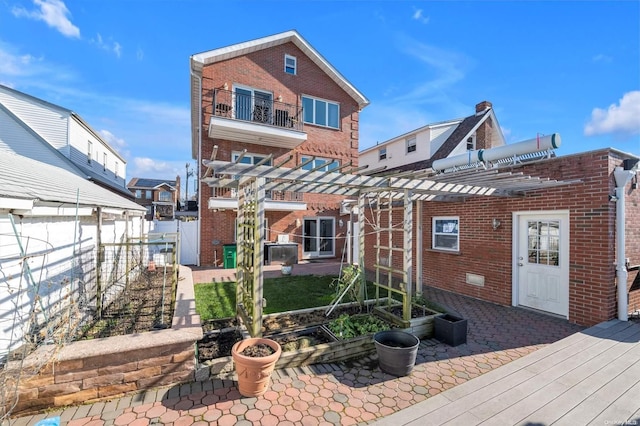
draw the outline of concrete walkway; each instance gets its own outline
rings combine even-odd
[[[469,320],[468,343],[453,348],[433,339],[422,340],[415,367],[409,376],[399,378],[380,372],[375,355],[354,362],[316,365],[293,369],[276,370],[269,391],[259,398],[245,398],[238,393],[233,376],[154,390],[110,401],[72,407],[55,412],[13,419],[11,425],[35,425],[40,419],[61,417],[61,424],[72,426],[125,425],[320,425],[362,425],[393,418],[394,413],[409,414],[405,419],[408,423],[421,417],[415,408],[439,395],[444,395],[466,383],[472,384],[484,379],[489,372],[498,372],[513,362],[576,333],[584,329],[564,320],[521,309],[500,306],[435,289],[427,289],[427,296]],[[194,271],[194,283],[230,279],[233,270]],[[307,270],[336,268],[336,264],[313,263]],[[293,273],[302,273],[304,266],[296,265]],[[413,424],[432,424],[424,419]],[[273,266],[272,274],[280,274]]]

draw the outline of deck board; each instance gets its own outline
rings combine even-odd
[[[562,425],[591,424],[596,425],[621,423],[640,419],[640,323],[612,320],[579,332],[499,368],[376,422],[377,426],[423,425],[427,419],[429,425],[524,425],[529,424]]]

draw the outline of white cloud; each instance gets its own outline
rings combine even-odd
[[[412,19],[413,19],[421,23],[425,24],[429,23],[430,19],[428,16],[424,16],[423,14],[423,10],[421,9],[416,9],[412,17]]]
[[[121,55],[122,50],[122,46],[117,42],[112,40],[110,37],[108,41],[104,40],[100,33],[98,33],[95,39],[91,39],[90,42],[94,44],[101,49],[107,51],[112,52],[119,58]]]
[[[603,62],[608,63],[612,61],[612,59],[610,56],[602,54],[597,54],[599,55],[596,55],[592,58],[593,62]]]
[[[20,52],[13,46],[0,40],[0,79],[9,80],[12,87],[19,87],[23,81],[28,85],[33,86],[42,86],[48,83],[58,81],[78,81],[77,75],[62,66],[48,62],[43,56],[37,57],[27,53]]]
[[[185,162],[167,161],[158,160],[147,157],[135,157],[132,165],[128,167],[127,173],[128,179],[135,177],[143,178],[162,179],[172,179],[184,172],[184,166]]]
[[[127,144],[123,138],[119,138],[109,131],[104,129],[97,132],[100,134],[100,135],[109,145],[115,149],[121,154],[124,149],[126,148]]]
[[[610,105],[608,109],[594,108],[592,112],[590,121],[585,125],[584,132],[585,136],[591,136],[605,134],[614,134],[622,137],[626,137],[640,134],[640,91],[632,91],[624,94],[619,103]]]
[[[70,13],[63,1],[59,0],[33,0],[34,4],[40,9],[30,10],[18,7],[12,8],[12,13],[17,17],[25,17],[31,19],[45,22],[50,27],[55,29],[65,36],[73,38],[80,38],[80,29],[70,22],[69,17]]]

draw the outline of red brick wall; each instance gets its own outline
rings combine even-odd
[[[607,199],[614,191],[613,167],[621,164],[621,157],[613,151],[602,150],[557,158],[537,163],[512,168],[514,172],[553,179],[577,182],[541,191],[533,191],[522,197],[471,197],[462,202],[424,202],[422,218],[423,264],[424,284],[505,305],[512,305],[512,214],[515,212],[569,210],[570,223],[569,320],[577,324],[590,325],[616,317],[615,224],[615,204]],[[433,216],[460,216],[460,252],[455,254],[431,250],[432,220]],[[631,190],[628,184],[627,199],[627,258],[640,265],[640,221],[638,207],[639,198],[638,190]],[[485,276],[484,287],[465,284],[467,272]],[[374,264],[373,235],[366,239],[367,266]],[[640,308],[640,289],[631,293],[630,309],[636,303]],[[501,225],[495,232],[492,227],[493,217],[501,220]],[[635,278],[638,287],[637,271],[629,276],[629,287]],[[417,255],[414,245],[414,260]]]
[[[262,154],[274,153],[275,165],[291,153],[294,157],[283,166],[290,167],[300,163],[302,155],[338,159],[342,165],[350,162],[357,167],[358,155],[358,133],[359,105],[291,42],[286,44],[259,51],[240,57],[205,66],[202,75],[203,94],[202,101],[203,114],[202,127],[202,158],[209,159],[214,145],[218,146],[216,160],[231,160],[231,152],[246,149],[249,153]],[[223,87],[225,83],[231,91],[233,84],[240,84],[272,92],[275,97],[282,96],[282,102],[301,106],[301,95],[308,95],[340,103],[340,130],[304,124],[304,130],[307,134],[307,140],[292,151],[285,149],[268,147],[225,140],[214,140],[208,137],[208,127],[212,111],[213,89]],[[308,212],[267,212],[266,216],[271,229],[266,238],[276,241],[278,233],[285,232],[291,234],[291,240],[301,243],[301,227],[296,227],[296,219],[312,216],[336,216],[336,232],[338,236],[347,229],[338,227],[340,201],[343,197],[314,194],[304,194],[304,201],[308,207]],[[214,213],[207,208],[211,189],[205,185],[201,185],[199,205],[201,210],[201,265],[213,265],[216,248],[218,261],[221,265],[221,249],[213,245],[213,241],[232,243],[235,212]],[[297,59],[297,76],[284,73],[284,54],[294,55]],[[336,257],[341,255],[342,241],[339,237],[336,241]],[[200,165],[199,177],[205,172]]]

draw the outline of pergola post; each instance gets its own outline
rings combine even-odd
[[[403,240],[404,254],[403,269],[404,281],[406,285],[406,301],[403,306],[403,317],[406,321],[411,318],[411,313],[412,287],[413,287],[412,280],[413,254],[412,256],[413,240],[413,202],[410,196],[410,192],[407,190],[404,191],[404,242]]]

